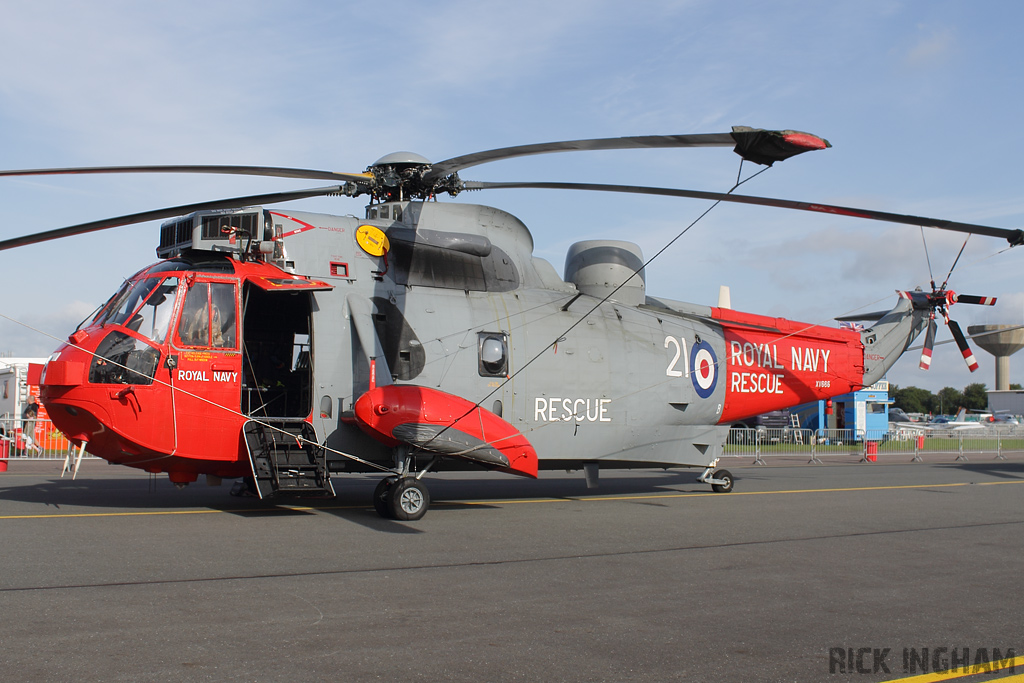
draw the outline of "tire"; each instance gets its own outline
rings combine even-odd
[[[391,492],[397,479],[394,477],[388,477],[380,481],[376,487],[373,496],[373,506],[377,513],[382,517],[388,519],[393,519],[390,503],[390,498]]]
[[[427,488],[418,480],[414,478],[405,478],[400,480],[391,488],[388,502],[392,518],[403,521],[414,521],[423,517],[426,513],[430,503],[430,497]]]
[[[244,477],[235,482],[229,492],[230,496],[241,497],[259,497],[259,493],[257,489],[255,480],[251,477]]]
[[[734,481],[733,477],[729,471],[723,469],[715,472],[712,476],[715,479],[725,480],[727,484],[712,484],[713,491],[717,493],[728,493],[732,491],[734,486]]]

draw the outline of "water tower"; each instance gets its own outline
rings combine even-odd
[[[1024,329],[1014,325],[974,325],[968,327],[968,333],[976,344],[996,357],[995,383],[995,390],[1009,390],[1009,357],[1024,347]]]

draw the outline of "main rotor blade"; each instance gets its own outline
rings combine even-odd
[[[248,206],[270,204],[318,196],[344,193],[344,186],[330,186],[326,187],[223,199],[183,205],[95,221],[0,241],[0,250],[4,250],[115,227],[174,217],[201,210],[241,208]]]
[[[1006,239],[1011,246],[1024,245],[1024,230],[1000,228],[967,223],[834,205],[705,191],[620,185],[550,182],[488,182],[464,181],[463,190],[502,189],[551,189],[601,191],[705,199],[831,214],[911,225],[918,225],[966,233],[978,234]]]
[[[498,160],[530,155],[570,151],[588,151],[641,148],[661,148],[735,146],[735,151],[745,159],[761,164],[770,166],[774,162],[808,151],[830,147],[830,142],[815,135],[792,130],[774,131],[737,126],[730,133],[640,136],[578,140],[533,144],[501,148],[457,157],[436,163],[424,176],[425,181],[435,181],[466,168]]]
[[[958,323],[953,320],[949,320],[948,325],[967,365],[970,372],[975,372],[979,366]]]
[[[0,170],[0,176],[76,175],[81,174],[136,173],[195,173],[262,176],[341,181],[351,182],[364,185],[372,182],[373,176],[368,173],[344,173],[321,170],[260,166],[216,165],[144,165],[139,166],[72,167],[62,168],[10,170]]]
[[[737,143],[730,133],[704,134],[649,136],[640,136],[578,140],[531,144],[494,149],[456,157],[433,164],[430,171],[423,176],[425,180],[438,179],[470,167],[499,160],[531,155],[570,151],[589,151],[642,148],[732,146]]]

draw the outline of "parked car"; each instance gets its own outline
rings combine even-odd
[[[792,428],[790,424],[790,411],[786,409],[766,413],[732,424],[728,444],[754,443],[755,437],[762,443],[768,443],[789,442],[792,437]]]
[[[891,407],[888,413],[888,421],[891,423],[911,422],[913,421],[906,412],[899,408]]]

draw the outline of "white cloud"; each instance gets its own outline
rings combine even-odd
[[[68,334],[96,308],[94,304],[78,301],[70,301],[54,311],[39,310],[35,312],[25,314],[17,319],[12,319],[5,316],[0,317],[0,350],[6,354],[21,357],[47,357],[62,343],[66,340]],[[25,289],[31,292],[31,286]]]
[[[954,29],[950,27],[931,28],[923,26],[919,29],[926,34],[919,37],[918,41],[910,47],[905,56],[905,63],[916,68],[931,67],[947,62],[954,53],[957,47],[957,38]]]

